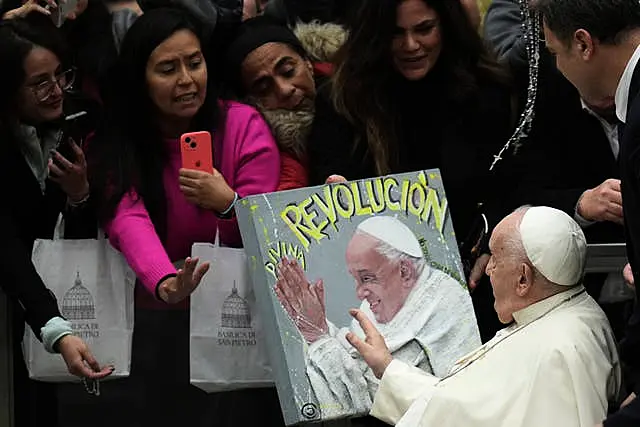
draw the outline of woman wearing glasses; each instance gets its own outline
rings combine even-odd
[[[73,85],[74,71],[63,66],[64,50],[53,25],[46,21],[31,24],[21,18],[0,23],[0,123],[0,180],[2,199],[0,203],[0,273],[3,277],[0,287],[9,297],[14,307],[14,386],[16,426],[55,425],[55,393],[50,387],[30,381],[22,358],[20,344],[25,320],[50,352],[60,352],[70,372],[81,377],[100,378],[109,374],[110,370],[101,368],[81,339],[72,335],[70,324],[62,319],[55,299],[37,273],[31,261],[32,246],[36,238],[51,238],[60,212],[65,215],[66,237],[88,237],[84,233],[87,228],[95,233],[96,224],[87,202],[89,193],[84,155],[79,147],[88,126],[91,111],[85,104],[72,106],[65,94]],[[71,127],[65,120],[67,110],[79,117]],[[29,407],[37,402],[37,411]]]

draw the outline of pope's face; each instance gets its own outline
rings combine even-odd
[[[402,271],[409,267],[403,266],[401,261],[391,261],[376,250],[381,241],[371,236],[363,233],[356,233],[349,243],[346,253],[346,261],[349,272],[355,280],[357,298],[368,302],[377,322],[383,324],[393,319],[403,306],[416,280],[412,280]]]
[[[500,223],[496,227],[491,237],[489,244],[492,256],[485,271],[490,278],[495,299],[494,306],[499,319],[502,323],[507,324],[513,321],[513,313],[519,309],[516,290],[520,276],[520,268],[522,264],[514,255],[512,248],[509,244],[511,242],[508,238],[508,232],[514,229],[513,223],[516,219],[515,215],[506,218]]]

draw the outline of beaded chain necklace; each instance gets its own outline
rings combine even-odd
[[[531,10],[528,0],[519,0],[520,10],[522,21],[523,32],[528,60],[528,65],[529,81],[527,91],[527,98],[524,110],[520,116],[515,130],[513,134],[494,158],[489,170],[493,170],[497,163],[503,159],[503,155],[511,148],[517,149],[521,144],[522,140],[526,139],[529,135],[534,117],[534,109],[537,97],[538,85],[538,77],[540,56],[541,30],[541,18],[538,12]]]

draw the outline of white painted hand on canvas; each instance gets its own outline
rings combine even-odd
[[[326,320],[326,314],[323,281],[319,280],[313,285],[309,283],[298,263],[294,260],[283,259],[279,265],[278,270],[278,278],[274,290],[280,302],[291,318],[300,332],[308,343],[313,343],[328,333],[328,326]]]

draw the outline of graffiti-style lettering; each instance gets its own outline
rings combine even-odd
[[[444,228],[448,205],[447,199],[441,199],[435,188],[429,188],[425,174],[421,172],[417,181],[407,180],[399,181],[392,177],[385,177],[368,180],[363,183],[337,184],[323,187],[321,192],[314,194],[297,204],[290,204],[281,213],[281,218],[297,238],[307,252],[312,242],[319,242],[323,239],[330,238],[326,228],[330,226],[337,232],[339,221],[380,213],[385,211],[400,212],[415,217],[421,222],[433,221],[436,228],[442,233]],[[275,274],[274,262],[267,270]],[[278,249],[273,254],[280,255],[283,251]],[[299,259],[297,255],[293,257]]]
[[[300,247],[294,244],[287,242],[279,242],[274,246],[270,247],[267,254],[268,260],[265,265],[265,269],[277,279],[277,266],[283,258],[293,259],[296,260],[302,269],[306,271],[306,266],[305,251]]]

